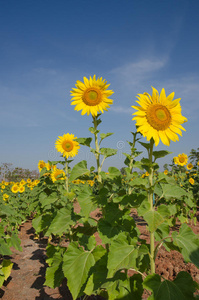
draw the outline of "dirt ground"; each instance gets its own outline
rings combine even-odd
[[[27,300],[40,299],[44,300],[51,299],[58,299],[73,300],[73,299],[67,287],[66,281],[64,281],[61,287],[54,289],[44,286],[45,278],[45,272],[47,265],[45,261],[46,257],[45,248],[46,250],[47,239],[43,239],[39,241],[34,239],[34,230],[32,227],[31,220],[28,221],[22,225],[19,233],[19,237],[21,240],[22,252],[12,249],[13,254],[10,258],[14,264],[11,274],[7,281],[0,290],[0,297],[4,300]],[[180,271],[185,271],[189,272],[194,280],[199,283],[199,269],[191,263],[185,263],[181,254],[175,251],[168,252],[161,248],[156,259],[156,273],[161,274],[165,279],[173,280]],[[145,224],[142,223],[138,226],[141,232],[143,238],[148,239],[148,233]],[[196,226],[190,226],[196,234],[199,234],[199,221]],[[91,296],[88,300],[102,300],[102,297]],[[143,296],[146,300],[145,295]]]

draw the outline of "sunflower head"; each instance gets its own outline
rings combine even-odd
[[[77,138],[72,134],[67,133],[62,136],[61,137],[60,135],[55,144],[55,147],[57,151],[62,153],[63,157],[65,157],[68,159],[69,157],[73,157],[77,155],[80,147],[78,142],[74,140]]]
[[[19,188],[19,192],[22,193],[26,190],[25,189],[24,185],[20,185]]]
[[[181,166],[185,166],[187,164],[188,160],[188,156],[184,153],[180,154],[179,154],[177,158],[178,158],[177,163],[177,164]]]
[[[164,174],[167,175],[168,175],[168,170],[164,170]]]
[[[38,164],[39,173],[40,171],[41,173],[41,171],[46,165],[46,163],[42,160],[40,160]]]
[[[107,90],[110,84],[107,84],[107,81],[103,80],[102,77],[96,79],[96,75],[95,75],[89,79],[88,80],[85,76],[84,78],[84,82],[82,82],[78,80],[76,83],[76,88],[73,88],[71,92],[72,99],[71,100],[71,105],[75,105],[75,110],[79,111],[82,110],[81,114],[83,115],[87,113],[87,115],[91,114],[94,118],[98,113],[102,113],[107,110],[113,102],[114,101],[108,98],[108,97],[112,95],[114,91],[110,90]]]
[[[190,178],[189,181],[190,184],[194,185],[194,181],[195,182],[193,178]]]
[[[155,142],[156,147],[161,139],[162,143],[168,146],[170,145],[170,140],[174,141],[178,141],[179,139],[177,134],[182,135],[181,130],[186,130],[179,124],[182,124],[188,120],[181,115],[180,99],[173,100],[174,96],[174,93],[172,93],[167,97],[163,88],[160,95],[156,89],[152,87],[152,96],[147,93],[137,95],[138,101],[135,101],[141,106],[131,106],[138,111],[132,114],[136,116],[131,120],[136,120],[137,131],[141,133],[149,141],[152,137]]]
[[[194,164],[190,163],[186,166],[188,170],[191,170],[193,167],[193,165]]]
[[[14,193],[18,193],[19,189],[19,186],[16,184],[14,184],[11,189],[12,192]]]
[[[59,169],[56,167],[55,167],[52,172],[51,175],[51,180],[54,182],[58,180],[64,180],[65,178],[65,174],[63,170]]]

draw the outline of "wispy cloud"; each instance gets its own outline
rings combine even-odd
[[[113,69],[110,73],[117,77],[119,77],[121,82],[126,84],[126,86],[131,85],[136,85],[150,76],[150,77],[156,72],[164,68],[168,61],[168,57],[166,57],[162,59],[144,59],[140,60],[140,61],[127,63],[117,68]]]

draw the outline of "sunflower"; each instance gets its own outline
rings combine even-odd
[[[65,174],[63,170],[56,168],[54,168],[53,172],[51,174],[51,180],[54,182],[58,180],[62,180],[65,179]]]
[[[190,163],[186,166],[188,170],[191,170],[193,167],[192,163]]]
[[[183,166],[187,164],[188,160],[188,156],[186,154],[182,153],[183,154],[179,154],[177,158],[177,164],[181,166]]]
[[[41,173],[41,171],[46,165],[46,163],[42,160],[40,160],[38,164],[39,173],[40,171]]]
[[[192,178],[190,178],[189,181],[190,184],[194,185],[194,179]]]
[[[164,170],[164,174],[167,175],[168,175],[168,170]]]
[[[24,185],[20,185],[19,188],[19,192],[22,193],[26,190],[25,189]]]
[[[19,189],[19,186],[16,184],[14,184],[11,189],[12,192],[14,193],[18,193]]]
[[[5,192],[5,194],[3,194],[3,199],[4,201],[8,201],[9,197],[9,194],[8,196]]]
[[[71,100],[71,105],[75,105],[75,110],[79,111],[82,110],[81,114],[83,115],[87,113],[88,116],[91,113],[93,117],[97,116],[97,114],[101,112],[102,113],[107,110],[113,102],[114,101],[108,98],[108,97],[115,93],[111,90],[107,90],[110,84],[107,84],[107,81],[103,80],[102,77],[96,79],[96,75],[94,75],[93,78],[88,79],[84,76],[84,82],[79,81],[79,79],[76,83],[76,87],[78,88],[73,88],[71,92],[71,96],[73,97]]]
[[[188,120],[181,115],[180,99],[173,100],[174,96],[174,92],[166,97],[165,91],[163,88],[160,95],[156,89],[152,87],[152,96],[147,93],[137,95],[139,101],[135,101],[141,106],[131,106],[138,111],[132,114],[136,116],[131,120],[136,120],[137,131],[141,133],[149,141],[153,138],[157,147],[161,138],[162,143],[168,146],[170,145],[170,140],[174,141],[178,141],[179,139],[177,134],[182,135],[181,130],[186,130],[179,124],[182,124]]]
[[[59,138],[56,142],[55,145],[55,149],[56,147],[57,151],[62,153],[63,157],[65,157],[68,159],[69,157],[73,157],[77,155],[80,147],[78,142],[74,140],[77,138],[72,134],[67,133],[62,136],[59,136]]]

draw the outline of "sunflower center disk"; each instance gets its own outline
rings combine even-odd
[[[150,105],[146,113],[146,117],[148,122],[154,129],[159,130],[165,130],[170,126],[171,122],[171,115],[169,110],[164,106],[159,104]]]
[[[70,152],[73,148],[73,143],[70,141],[65,141],[62,145],[63,149],[67,152]]]
[[[90,106],[94,106],[98,104],[102,101],[101,93],[99,89],[93,87],[88,89],[84,92],[83,97],[83,101],[86,105]]]
[[[182,157],[179,158],[180,163],[182,163],[186,160]]]

